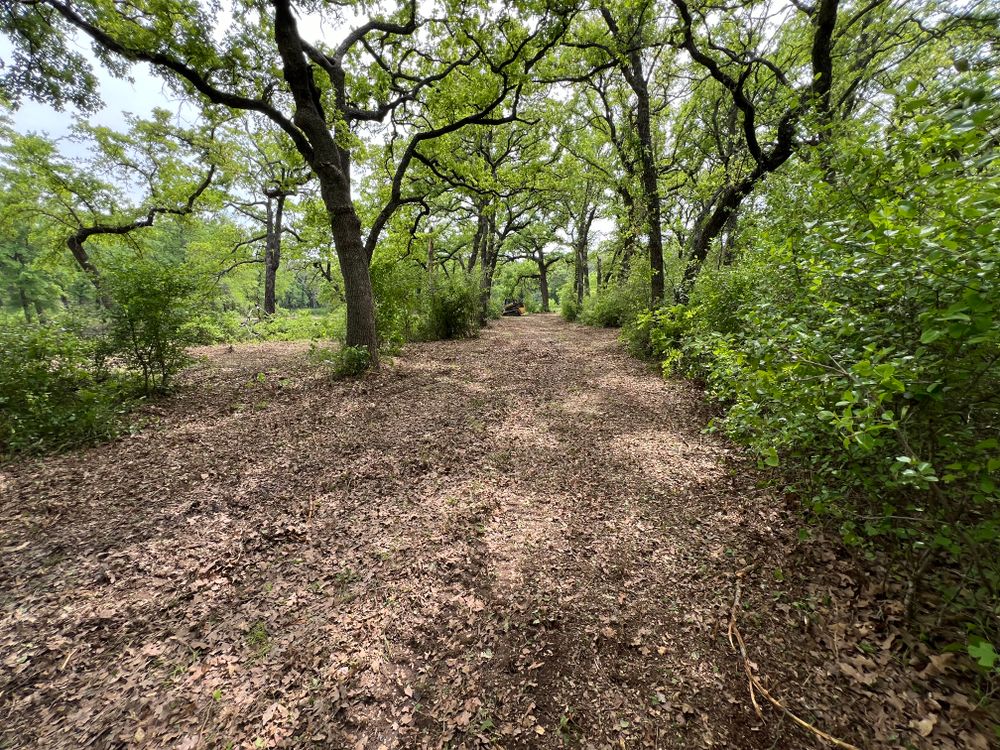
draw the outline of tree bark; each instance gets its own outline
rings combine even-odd
[[[305,61],[305,52],[289,0],[271,0],[275,10],[275,40],[282,59],[283,73],[291,91],[295,106],[294,122],[306,136],[308,143],[295,142],[301,154],[318,178],[321,196],[327,213],[343,279],[346,308],[346,345],[368,348],[373,368],[378,366],[378,342],[368,256],[351,192],[351,160],[348,148],[339,144],[327,124],[318,88],[314,80],[312,67]],[[342,112],[346,111],[345,71],[339,66],[329,71],[337,106]],[[341,122],[337,127],[337,134],[347,138],[346,123]]]
[[[24,289],[18,286],[18,293],[20,302],[25,320],[29,324],[33,322],[31,306],[30,301]]]
[[[590,207],[586,199],[576,222],[576,236],[573,243],[574,255],[574,290],[578,304],[582,304],[584,298],[589,292],[589,265],[588,261],[589,235],[591,227],[596,215],[596,206]]]
[[[280,265],[281,249],[281,239],[283,228],[283,209],[286,196],[284,192],[279,191],[267,193],[267,219],[264,262],[264,294],[263,307],[265,315],[273,315],[276,311],[276,276]]]
[[[648,251],[651,274],[651,303],[655,306],[663,302],[664,294],[664,272],[660,201],[652,132],[652,114],[647,76],[642,65],[641,47],[625,36],[607,8],[601,8],[604,20],[620,49],[629,49],[621,64],[622,74],[636,98],[636,125],[640,149],[641,180],[648,239]],[[641,36],[642,25],[646,23],[645,12],[641,12],[636,36]]]
[[[541,308],[543,313],[550,313],[550,308],[549,289],[547,271],[548,273],[548,266],[545,260],[543,248],[538,248],[536,255],[536,262],[538,267],[539,283],[542,304]]]
[[[660,200],[655,162],[653,152],[650,105],[648,89],[640,71],[635,78],[638,85],[633,86],[637,99],[637,125],[641,151],[642,181],[648,229],[648,248],[651,276],[651,302],[655,306],[664,300],[664,271]],[[640,66],[638,51],[631,54],[635,58],[634,67]]]
[[[492,290],[492,284],[497,262],[499,249],[497,240],[495,215],[491,211],[486,214],[484,231],[480,253],[480,264],[482,269],[480,282],[481,296],[481,322],[484,326],[488,318],[489,306]]]

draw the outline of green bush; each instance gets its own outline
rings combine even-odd
[[[145,393],[168,388],[172,377],[188,363],[187,347],[198,342],[191,325],[205,305],[206,293],[201,286],[199,277],[183,268],[140,257],[133,257],[126,262],[113,267],[104,276],[104,282],[114,302],[110,312],[110,326],[107,339],[108,353],[128,368],[140,373]]]
[[[418,292],[426,281],[426,271],[404,258],[395,257],[387,250],[376,254],[371,267],[371,275],[375,306],[376,329],[381,350],[390,354],[396,353],[406,341],[414,338],[417,319],[415,312],[419,304]]]
[[[251,323],[253,337],[270,341],[325,340],[343,338],[345,318],[342,311],[332,313],[322,309],[290,310],[279,309],[275,314]]]
[[[580,312],[580,305],[577,300],[572,283],[568,283],[559,290],[559,304],[560,314],[566,321],[573,322],[578,319]]]
[[[638,307],[629,287],[622,285],[610,285],[603,288],[596,294],[584,298],[584,302],[579,314],[580,321],[587,325],[602,327],[621,327],[627,323],[631,317],[637,313]]]
[[[765,466],[781,466],[812,514],[835,525],[849,545],[894,552],[907,576],[931,577],[951,609],[963,611],[970,647],[983,651],[982,640],[1000,642],[996,619],[1000,573],[1000,254],[1000,175],[998,154],[985,134],[1000,128],[1000,100],[975,85],[955,92],[932,92],[924,99],[901,93],[898,104],[910,125],[894,130],[887,144],[855,138],[839,143],[836,167],[850,171],[850,191],[824,181],[825,163],[805,159],[771,179],[758,230],[750,235],[734,266],[702,273],[686,309],[670,308],[640,315],[625,331],[635,351],[659,358],[667,371],[677,369],[706,380],[710,394],[727,406],[723,429],[754,448]]]
[[[367,348],[355,346],[341,346],[334,348],[312,344],[309,353],[309,358],[314,362],[321,365],[327,369],[333,379],[340,379],[360,376],[367,371],[371,363],[371,357]]]
[[[95,349],[92,343],[63,328],[22,325],[0,329],[0,454],[56,449],[113,437],[119,430],[129,401],[120,382],[95,364]]]
[[[479,282],[477,277],[456,272],[450,277],[436,276],[425,289],[422,298],[420,321],[418,332],[420,338],[424,340],[434,340],[468,338],[477,336],[480,328],[481,304],[481,295]]]

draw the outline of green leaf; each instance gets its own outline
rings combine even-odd
[[[991,643],[982,639],[976,639],[968,644],[968,654],[982,667],[987,669],[991,669],[996,665],[998,658],[997,652]]]

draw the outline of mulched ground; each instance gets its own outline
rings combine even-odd
[[[804,721],[858,747],[989,748],[980,711],[954,660],[929,655],[899,633],[900,608],[830,540],[799,540],[796,520],[738,449],[703,430],[711,416],[692,384],[663,381],[623,353],[612,332],[569,325],[549,315],[496,322],[478,340],[414,345],[375,376],[333,384],[306,360],[304,344],[270,344],[204,348],[174,396],[146,410],[147,426],[129,438],[56,457],[18,461],[0,470],[0,748],[806,748],[826,745],[758,695],[762,716],[752,708],[743,658],[728,641],[731,623],[743,634],[751,670],[770,693]]]

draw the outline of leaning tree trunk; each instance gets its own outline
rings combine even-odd
[[[328,126],[318,87],[314,81],[312,68],[307,62],[290,0],[271,0],[274,8],[275,38],[282,60],[284,76],[289,86],[295,106],[294,122],[307,137],[309,148],[302,143],[295,144],[319,180],[321,196],[330,222],[332,237],[343,279],[346,308],[346,345],[368,348],[373,368],[378,366],[378,344],[373,293],[369,269],[370,261],[351,193],[351,156],[347,146],[339,144]],[[339,68],[331,73],[336,105],[342,113],[346,106],[344,71]],[[338,136],[349,137],[346,126],[338,126]]]

